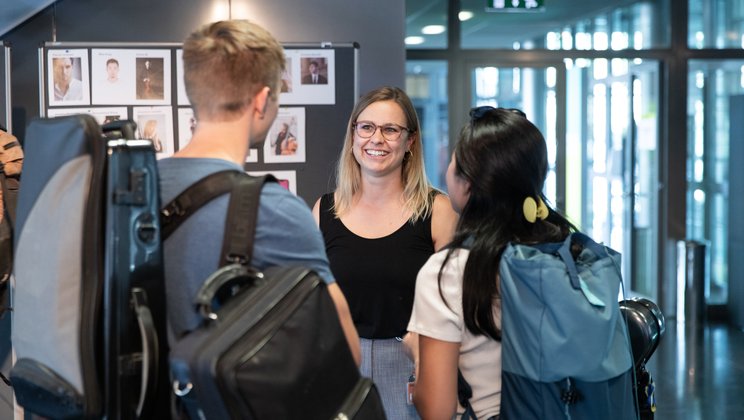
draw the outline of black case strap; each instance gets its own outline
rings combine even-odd
[[[277,182],[273,175],[266,175],[259,177],[253,177],[241,171],[233,170],[227,170],[211,174],[201,179],[190,186],[162,208],[160,213],[161,223],[161,237],[164,242],[185,220],[210,201],[226,193],[231,193],[225,225],[225,231],[220,261],[220,267],[232,263],[249,264],[252,257],[253,242],[257,218],[260,192],[266,181]]]
[[[183,222],[200,208],[213,199],[222,195],[232,190],[234,183],[234,179],[238,178],[242,172],[235,170],[228,170],[211,174],[201,179],[190,186],[162,208],[160,212],[161,226],[161,237],[164,242]]]
[[[231,195],[225,225],[225,230],[220,261],[220,266],[231,264],[251,265],[253,246],[258,214],[260,192],[265,182],[277,180],[271,175],[266,175],[259,177],[254,177],[246,175],[235,179]]]

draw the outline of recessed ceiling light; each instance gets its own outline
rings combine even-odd
[[[427,25],[422,28],[421,32],[426,35],[437,35],[442,33],[446,30],[445,26],[441,25]]]
[[[471,11],[463,10],[458,13],[458,17],[460,21],[466,21],[474,17],[474,13]]]
[[[407,36],[404,41],[406,45],[418,45],[424,43],[425,40],[424,37],[418,36]]]

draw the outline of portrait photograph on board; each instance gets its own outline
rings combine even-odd
[[[135,53],[135,103],[141,105],[162,105],[171,104],[171,83],[170,50],[137,50]]]
[[[90,105],[88,63],[88,49],[49,49],[47,60],[47,78],[49,105],[54,106],[81,105]]]
[[[328,68],[326,60],[324,57],[303,57],[301,60],[302,76],[301,84],[306,85],[315,85],[317,84],[324,85],[328,84],[328,80],[327,76],[328,72]]]
[[[287,78],[289,87],[286,92],[282,89],[280,101],[283,105],[335,104],[335,51],[331,49],[297,49],[295,50],[285,50],[285,55],[287,62]]]
[[[281,107],[264,143],[264,163],[305,162],[306,149],[305,138],[305,107]]]
[[[137,125],[137,137],[143,139],[148,139],[152,141],[158,159],[170,156],[175,152],[172,117],[172,109],[168,106],[163,106],[159,107],[133,107],[133,119]]]
[[[92,104],[97,105],[129,105],[135,103],[135,51],[123,49],[91,49],[91,56]]]

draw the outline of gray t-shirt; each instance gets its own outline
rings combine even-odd
[[[229,196],[225,195],[210,202],[186,220],[165,242],[164,251],[168,320],[171,337],[177,338],[198,326],[201,319],[194,309],[193,300],[204,280],[218,268]],[[306,203],[276,183],[267,183],[262,189],[251,265],[260,270],[277,265],[302,265],[316,270],[327,283],[334,282],[329,266],[322,237]],[[202,158],[167,158],[158,161],[162,205],[166,204],[193,183],[211,173],[232,169],[243,170],[240,166],[226,160]]]

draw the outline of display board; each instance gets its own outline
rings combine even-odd
[[[11,103],[10,54],[10,46],[6,43],[2,41],[0,52],[0,98],[4,98],[0,104],[0,126],[4,127],[7,131],[12,133]]]
[[[82,113],[93,115],[101,124],[118,119],[131,119],[138,124],[138,137],[151,139],[155,145],[158,158],[168,157],[187,144],[197,123],[184,89],[181,44],[164,43],[48,43],[39,49],[41,116],[52,117]],[[337,159],[343,144],[348,118],[358,94],[358,44],[354,43],[325,43],[284,44],[288,68],[282,76],[279,113],[262,148],[252,150],[245,166],[247,172],[254,174],[273,173],[282,185],[301,197],[311,206],[320,195],[333,189],[333,176]]]

